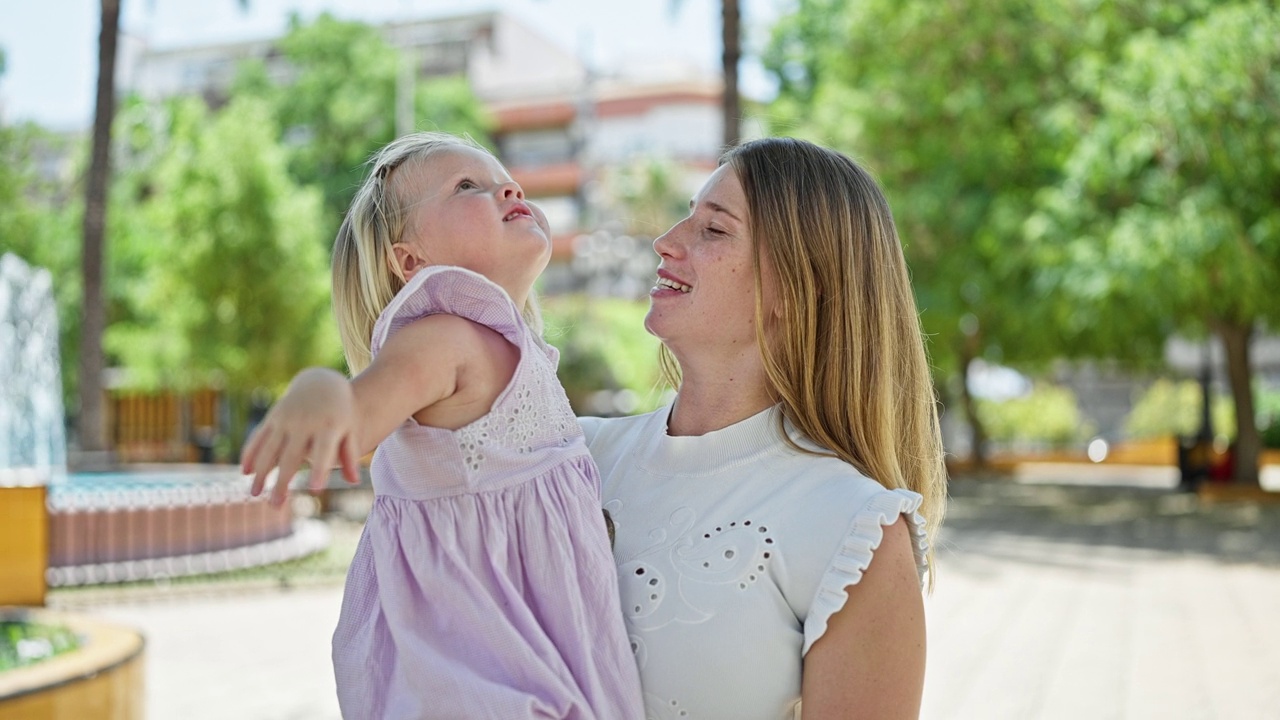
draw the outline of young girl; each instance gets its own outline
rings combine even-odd
[[[637,718],[642,715],[638,675],[618,610],[618,581],[600,509],[600,479],[555,372],[558,354],[539,337],[531,288],[550,258],[550,237],[544,220],[498,161],[480,146],[444,134],[422,133],[398,139],[379,152],[338,233],[333,256],[334,303],[345,352],[354,379],[317,367],[300,372],[243,451],[243,471],[255,475],[252,492],[259,495],[270,469],[280,468],[271,500],[283,503],[291,476],[308,460],[316,485],[337,457],[349,482],[356,479],[355,459],[377,446],[370,471],[376,497],[348,575],[341,613],[332,645],[340,709],[347,718]]]

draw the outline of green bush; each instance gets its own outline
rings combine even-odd
[[[77,649],[80,643],[76,635],[66,627],[61,626],[36,624],[18,620],[0,620],[0,672],[33,664],[70,651]]]
[[[1035,445],[1064,446],[1084,441],[1093,434],[1094,428],[1081,417],[1074,393],[1068,389],[1052,385],[1037,383],[1028,395],[1000,402],[978,400],[978,413],[990,440],[997,443],[1020,446]]]
[[[1259,429],[1261,433],[1264,446],[1273,449],[1280,449],[1280,388],[1272,389],[1259,388],[1255,394],[1255,405],[1258,418]]]
[[[1199,382],[1192,380],[1161,379],[1154,382],[1137,401],[1125,424],[1125,431],[1132,439],[1140,439],[1194,435],[1200,430],[1202,401],[1202,392]],[[1215,434],[1220,436],[1235,437],[1234,405],[1229,397],[1217,396],[1212,399],[1212,421]]]
[[[593,414],[598,411],[589,407],[589,399],[594,392],[602,390],[631,390],[636,402],[633,412],[646,412],[661,406],[663,398],[658,359],[659,342],[644,329],[643,321],[648,308],[648,302],[577,295],[565,295],[542,299],[546,341],[561,351],[559,376],[576,411],[580,414]]]

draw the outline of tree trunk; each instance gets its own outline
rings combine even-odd
[[[1223,342],[1229,379],[1235,410],[1237,433],[1234,449],[1233,480],[1236,484],[1259,486],[1259,463],[1261,451],[1261,437],[1257,428],[1255,410],[1252,393],[1252,373],[1249,359],[1252,327],[1246,324],[1230,323],[1218,323],[1215,328]]]
[[[976,358],[976,354],[971,346],[976,345],[976,336],[963,338],[961,352],[960,391],[966,419],[971,429],[970,461],[975,468],[984,468],[988,465],[987,448],[988,440],[987,433],[978,413],[976,400],[970,392],[967,380],[970,367]]]
[[[103,387],[104,358],[102,340],[106,324],[106,299],[103,284],[103,269],[108,185],[110,172],[109,156],[112,124],[115,113],[115,65],[121,0],[101,0],[101,28],[99,40],[99,69],[90,165],[86,182],[86,195],[83,222],[82,258],[83,312],[80,349],[78,434],[81,451],[100,452],[107,449],[105,426]]]
[[[738,68],[741,46],[740,17],[738,0],[722,0],[722,36],[723,52],[722,59],[724,82],[722,105],[724,132],[724,145],[726,149],[736,146],[740,139],[740,105],[738,75]]]

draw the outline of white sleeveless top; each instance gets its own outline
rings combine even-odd
[[[615,548],[624,618],[641,676],[647,718],[654,720],[786,718],[797,717],[803,655],[825,631],[828,618],[848,600],[845,589],[859,581],[883,535],[883,527],[906,515],[922,582],[926,568],[923,518],[916,513],[922,497],[907,490],[888,490],[839,459],[802,454],[787,445],[780,432],[778,408],[771,408],[725,429],[694,437],[672,437],[665,434],[669,407],[647,415],[615,419],[579,418],[603,479],[603,498],[616,526]]]

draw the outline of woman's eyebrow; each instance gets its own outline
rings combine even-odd
[[[727,215],[736,221],[740,223],[742,222],[740,218],[724,206],[714,202],[707,201],[704,203],[714,211]]]

